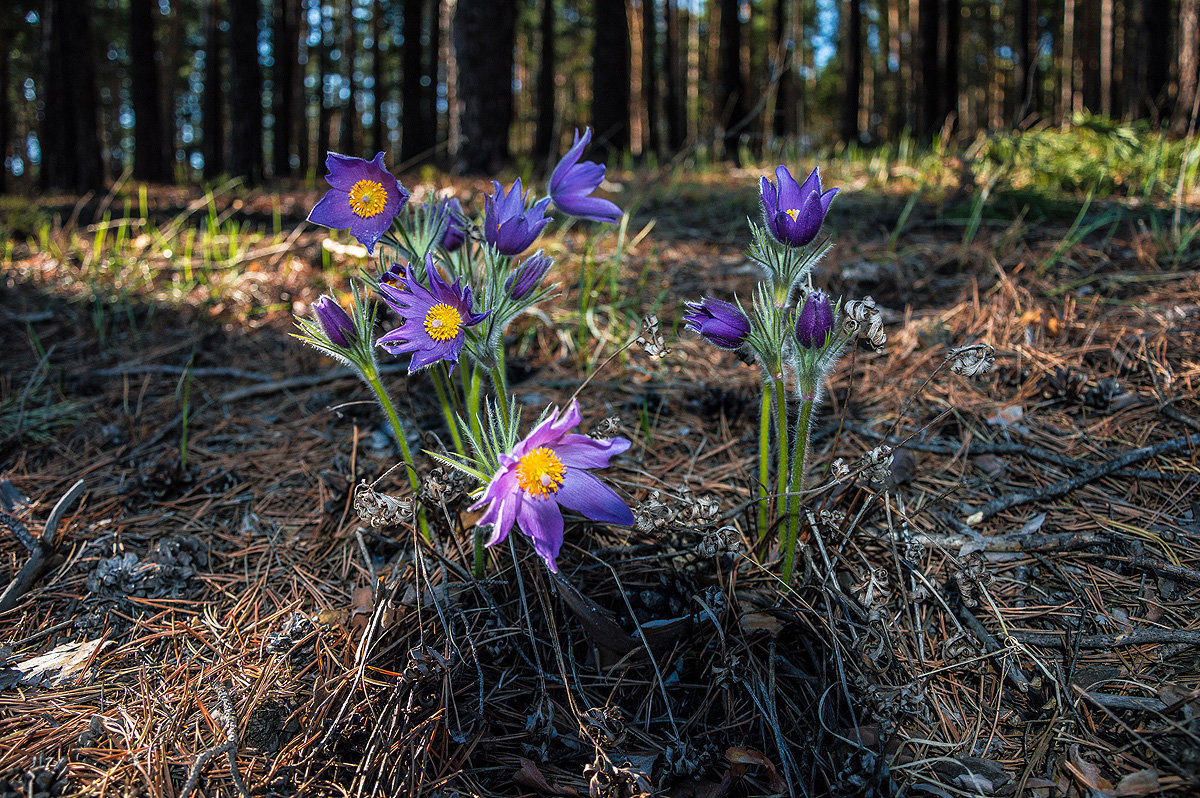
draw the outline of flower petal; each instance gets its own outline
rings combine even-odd
[[[632,444],[629,440],[622,438],[599,440],[580,434],[566,434],[552,449],[567,468],[606,468],[611,458],[628,450]]]
[[[562,546],[564,534],[564,521],[557,503],[549,498],[538,499],[526,496],[520,503],[516,515],[517,523],[522,532],[531,538],[535,550],[544,560],[551,571],[558,573],[556,559]]]
[[[308,217],[308,221],[332,229],[349,229],[354,223],[361,220],[352,210],[349,204],[349,197],[346,192],[332,189],[312,208]]]
[[[558,503],[593,520],[624,525],[631,525],[635,522],[632,512],[623,500],[609,487],[586,471],[568,467],[565,471],[563,482],[555,496]]]

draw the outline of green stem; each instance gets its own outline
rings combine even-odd
[[[372,371],[363,375],[389,420],[394,435],[400,447],[403,460],[407,467],[410,485],[415,495],[419,494],[420,488],[413,458],[406,438],[405,431],[391,400],[381,383],[376,372]],[[417,519],[421,532],[427,540],[432,538],[423,506],[417,510]]]
[[[783,506],[784,497],[787,491],[789,468],[788,463],[789,450],[788,445],[788,434],[786,388],[782,376],[774,380],[775,406],[775,417],[777,434],[778,456],[778,466],[776,486],[777,506]]]
[[[481,385],[482,381],[481,374],[482,370],[478,364],[473,365],[467,396],[467,413],[472,432],[477,441],[482,441],[482,429],[480,413]]]
[[[465,455],[466,451],[458,427],[457,417],[448,394],[447,377],[444,371],[444,366],[439,363],[437,368],[431,371],[432,380],[441,405],[444,417],[449,429],[456,452],[460,455]]]
[[[760,418],[759,459],[758,492],[759,499],[758,508],[759,540],[766,535],[769,528],[769,514],[768,488],[770,475],[771,392],[767,383],[764,381]]]
[[[799,495],[803,488],[808,441],[810,433],[814,399],[805,399],[802,403],[793,445],[792,464],[788,503],[788,516],[782,577],[783,581],[790,585],[795,563],[798,539],[800,500]]]

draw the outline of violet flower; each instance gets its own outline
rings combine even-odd
[[[568,433],[582,420],[577,401],[573,401],[564,413],[553,413],[510,451],[500,457],[500,468],[492,477],[482,497],[471,509],[487,508],[476,524],[493,526],[487,546],[503,542],[515,521],[521,531],[532,540],[535,549],[553,573],[558,571],[556,560],[563,542],[564,524],[561,508],[572,510],[590,519],[608,523],[631,525],[634,521],[632,513],[620,496],[586,470],[608,467],[610,458],[627,450],[632,443],[623,438],[597,440],[585,435]]]
[[[412,353],[409,369],[411,373],[445,359],[452,369],[457,362],[465,340],[465,328],[477,324],[486,318],[488,313],[475,314],[471,310],[471,291],[469,287],[461,287],[458,279],[450,286],[439,276],[431,255],[427,255],[425,267],[429,288],[419,282],[410,264],[394,282],[380,282],[379,290],[385,301],[402,319],[401,326],[381,336],[376,343],[392,354]]]
[[[588,127],[582,137],[575,131],[573,145],[556,166],[551,176],[549,187],[549,193],[556,207],[568,215],[593,221],[615,223],[621,219],[623,212],[617,205],[605,199],[589,196],[604,180],[606,166],[590,161],[579,162],[580,157],[591,140],[592,132]]]
[[[514,300],[522,300],[537,288],[553,263],[552,258],[544,254],[544,250],[538,250],[535,254],[524,260],[505,281],[505,288]]]
[[[545,211],[550,202],[550,198],[544,198],[527,210],[520,180],[518,177],[507,194],[499,182],[493,181],[495,191],[492,195],[485,195],[484,234],[486,241],[502,254],[508,256],[518,255],[530,247],[550,220]]]
[[[332,189],[313,207],[308,217],[308,221],[333,229],[349,229],[355,238],[372,253],[377,242],[388,229],[410,195],[383,164],[384,153],[378,153],[373,161],[329,152],[326,161],[327,174],[326,179]]]
[[[461,205],[457,198],[452,198],[444,201],[440,204],[440,211],[446,214],[447,219],[445,231],[440,242],[442,247],[449,252],[453,252],[460,248],[465,242],[466,233],[463,222],[463,213]]]
[[[727,350],[737,350],[742,346],[750,332],[750,321],[744,312],[735,305],[715,298],[705,297],[699,302],[686,302],[689,312],[682,317],[686,327],[701,335],[714,345]]]
[[[334,299],[326,295],[322,295],[312,306],[321,328],[331,343],[344,349],[349,349],[357,339],[357,334],[353,320],[344,308]]]
[[[840,189],[835,188],[823,193],[818,169],[814,168],[802,186],[798,184],[785,166],[779,165],[775,171],[778,187],[765,176],[761,178],[761,201],[766,224],[777,241],[791,247],[801,247],[811,242],[818,234],[832,200]]]
[[[818,290],[807,295],[796,322],[795,333],[797,343],[806,349],[819,350],[824,348],[833,330],[834,324],[833,308],[825,291]]]

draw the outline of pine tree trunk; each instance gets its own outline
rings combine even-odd
[[[431,73],[426,64],[437,59],[427,59],[422,39],[427,26],[437,27],[436,19],[431,21],[426,0],[405,0],[403,7],[404,17],[403,21],[404,45],[402,60],[402,87],[401,146],[400,159],[402,163],[411,164],[426,160],[431,156],[436,145],[436,117],[429,107],[428,92],[422,85],[422,77],[428,77],[432,89],[436,83],[436,66]],[[436,36],[432,51],[436,53]],[[509,60],[511,72],[511,54]]]
[[[168,182],[169,172],[164,151],[163,119],[158,66],[155,59],[156,48],[155,44],[154,17],[158,5],[150,0],[129,0],[130,93],[134,114],[134,139],[133,177],[137,180],[156,182]]]
[[[661,154],[662,144],[659,130],[660,122],[660,103],[659,82],[660,68],[657,55],[658,19],[655,0],[642,0],[642,39],[643,93],[646,109],[647,130],[644,146],[645,153]]]
[[[258,40],[259,6],[257,0],[229,0],[230,54],[230,105],[237,112],[232,115],[230,161],[229,165],[231,176],[242,177],[251,184],[261,181],[263,170],[261,74],[258,56]]]
[[[298,30],[300,11],[298,0],[275,0],[273,7],[272,52],[274,64],[273,69],[273,172],[275,177],[285,177],[292,173],[292,158],[296,111],[295,79],[294,74],[298,66]]]
[[[1200,0],[1182,0],[1180,11],[1180,41],[1178,62],[1179,90],[1172,123],[1172,130],[1180,135],[1196,130],[1197,100],[1200,95],[1200,26]]]
[[[454,157],[456,172],[468,174],[491,174],[509,161],[509,133],[513,112],[512,82],[516,5],[512,0],[458,0],[453,23],[457,71],[458,110],[461,139]]]
[[[939,116],[941,105],[941,74],[938,61],[939,27],[940,8],[938,0],[919,0],[919,26],[921,55],[920,84],[921,103],[919,118],[919,127],[924,137],[930,137],[937,132],[941,123]]]
[[[92,46],[90,1],[82,0],[46,0],[41,18],[45,111],[39,135],[42,152],[42,187],[71,190],[80,193],[103,189],[104,169],[98,133],[97,93]]]
[[[344,84],[348,89],[348,95],[342,106],[338,147],[341,153],[361,157],[359,136],[360,120],[357,102],[356,68],[357,44],[354,27],[355,21],[351,7],[346,7],[343,13],[342,30],[341,59],[344,71],[342,79]]]
[[[11,71],[9,38],[10,32],[6,26],[0,24],[0,195],[6,194],[8,187],[8,170],[7,166],[11,139],[11,109],[8,101],[10,89]]]
[[[320,38],[316,84],[318,103],[317,149],[316,156],[318,168],[323,166],[330,148],[332,120],[332,105],[325,89],[325,80],[331,69],[331,54],[332,46],[331,35],[326,32],[325,22],[330,19],[329,7],[322,3],[320,7]]]
[[[953,118],[948,126],[952,129],[959,112],[959,83],[961,24],[961,0],[945,0],[939,27],[939,59],[941,98],[939,113],[939,125],[947,126],[946,120]]]
[[[665,98],[667,129],[667,145],[671,152],[680,152],[685,145],[687,137],[687,113],[684,80],[684,58],[681,46],[681,36],[679,12],[679,0],[664,0],[666,17],[665,62]]]
[[[372,46],[372,96],[371,153],[386,152],[388,148],[385,138],[384,109],[386,94],[384,87],[384,54],[381,42],[383,30],[383,0],[373,0],[371,30]]]
[[[625,0],[595,0],[595,31],[593,55],[593,86],[592,107],[594,140],[602,158],[620,154],[628,150],[630,143],[630,114],[631,54],[629,29]]]
[[[1142,0],[1138,37],[1138,86],[1137,115],[1150,118],[1153,123],[1158,124],[1165,118],[1167,109],[1167,94],[1170,66],[1171,17],[1170,12],[1170,0]]]
[[[554,0],[543,0],[540,18],[540,40],[539,67],[537,81],[537,119],[533,155],[540,160],[551,158],[554,150],[556,101],[556,60],[555,11]]]
[[[715,119],[718,129],[723,131],[724,157],[740,163],[739,135],[747,128],[750,121],[747,94],[742,79],[742,37],[739,0],[719,0],[719,40],[718,47]]]
[[[1017,56],[1014,74],[1017,108],[1013,121],[1014,126],[1020,126],[1029,114],[1034,111],[1033,97],[1036,93],[1037,70],[1035,60],[1034,39],[1032,30],[1035,19],[1032,15],[1031,0],[1017,0],[1015,12],[1015,35],[1016,41],[1014,49]]]
[[[856,144],[859,139],[859,122],[860,100],[863,80],[862,17],[860,0],[846,0],[843,8],[845,21],[841,46],[842,52],[842,71],[845,79],[841,103],[840,136],[843,141]]]
[[[205,7],[206,22],[205,71],[202,118],[203,122],[203,134],[202,149],[205,179],[211,180],[225,172],[224,100],[221,68],[224,60],[220,22],[223,17],[220,0],[208,0]]]

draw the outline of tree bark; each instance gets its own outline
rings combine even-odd
[[[273,5],[272,52],[274,62],[273,71],[273,172],[276,177],[289,176],[292,172],[292,157],[296,119],[295,73],[298,67],[298,43],[300,10],[298,0],[275,0]]]
[[[403,27],[401,144],[400,161],[407,164],[419,162],[430,158],[436,145],[436,117],[431,111],[426,90],[421,81],[427,78],[431,87],[436,83],[436,66],[431,74],[426,67],[427,61],[437,61],[426,57],[423,39],[426,28],[432,24],[426,0],[405,0],[403,7]],[[508,67],[510,73],[512,60],[510,44]],[[431,25],[436,29],[436,21]],[[507,5],[501,1],[498,5]]]
[[[629,28],[625,0],[595,0],[595,30],[593,54],[593,88],[592,107],[594,140],[602,159],[628,151],[630,144],[630,114],[631,54]]]
[[[537,81],[537,119],[533,152],[537,159],[544,160],[552,157],[554,149],[556,102],[556,60],[555,9],[554,0],[543,0],[540,18],[540,40],[539,67]]]
[[[156,58],[154,16],[157,12],[157,4],[149,0],[130,0],[129,8],[130,62],[130,92],[134,115],[134,139],[133,177],[137,180],[156,182],[170,181],[170,169],[164,148],[163,115],[158,64]]]
[[[1037,94],[1036,38],[1033,34],[1037,14],[1033,6],[1033,0],[1018,0],[1015,11],[1015,29],[1017,62],[1014,75],[1016,86],[1017,109],[1013,122],[1014,126],[1020,126],[1030,114],[1036,112],[1035,98]]]
[[[1137,88],[1139,96],[1137,102],[1137,116],[1149,117],[1153,123],[1157,124],[1167,117],[1167,95],[1170,66],[1170,0],[1142,0],[1138,34],[1138,54],[1139,58]]]
[[[659,128],[660,124],[660,102],[659,83],[660,69],[657,52],[658,20],[655,0],[641,0],[642,8],[642,39],[643,93],[646,109],[647,130],[644,146],[645,153],[661,154],[662,144]]]
[[[719,0],[719,41],[718,46],[715,121],[719,130],[723,133],[724,157],[740,164],[739,136],[751,121],[746,89],[742,79],[742,37],[739,0]]]
[[[959,82],[962,6],[961,0],[944,0],[944,8],[939,27],[939,66],[941,73],[940,85],[941,89],[940,126],[947,127],[947,118],[957,120],[959,100]],[[953,122],[948,126],[953,129]]]
[[[1175,133],[1182,135],[1195,129],[1200,76],[1200,0],[1182,0],[1180,11],[1180,41],[1178,61],[1179,89],[1173,117],[1172,128]]]
[[[10,96],[11,67],[10,60],[10,37],[11,33],[7,26],[0,24],[0,195],[6,194],[8,187],[8,159],[11,142],[11,108],[8,100]]]
[[[461,134],[458,150],[454,155],[456,172],[466,174],[493,173],[509,161],[509,131],[512,120],[512,80],[516,9],[515,0],[458,0],[453,23],[457,70],[458,111]]]
[[[841,140],[850,143],[857,143],[859,139],[859,123],[860,101],[863,78],[862,26],[861,0],[847,0],[843,6],[844,18],[842,48],[842,69],[844,77],[844,85],[841,105],[840,134]]]
[[[383,0],[373,0],[371,31],[372,37],[372,102],[371,153],[384,152],[388,150],[383,116],[386,94],[384,87],[384,53],[381,41],[383,30]]]
[[[236,110],[232,117],[230,161],[229,165],[231,176],[244,178],[250,184],[260,181],[263,173],[261,72],[258,57],[258,36],[259,6],[257,0],[229,0],[231,87],[230,98],[231,108]]]
[[[666,20],[666,31],[664,59],[665,63],[665,98],[667,130],[667,145],[671,152],[680,152],[685,145],[687,137],[687,119],[686,96],[684,82],[684,63],[679,14],[679,0],[664,0]]]
[[[208,0],[205,9],[206,20],[205,75],[202,116],[203,124],[202,152],[204,163],[204,179],[212,180],[225,171],[224,101],[221,68],[224,60],[221,31],[219,26],[222,15],[221,0]]]
[[[330,148],[333,109],[325,87],[326,78],[331,69],[332,31],[326,31],[325,21],[331,21],[329,5],[321,4],[319,14],[320,34],[318,46],[319,50],[316,83],[318,106],[317,147],[316,157],[318,169],[323,166]]]
[[[348,87],[348,95],[342,105],[338,143],[339,151],[344,154],[358,155],[361,149],[360,136],[360,118],[357,101],[356,68],[356,58],[358,50],[358,42],[355,33],[355,21],[352,7],[348,5],[343,11],[342,26],[342,42],[340,49],[343,71],[343,84]]]
[[[919,117],[919,128],[924,137],[931,137],[937,131],[941,123],[940,114],[942,93],[941,88],[941,74],[938,61],[939,27],[940,5],[939,0],[919,0],[919,34],[921,51],[920,84],[921,103]]]
[[[82,193],[104,187],[104,169],[98,132],[98,108],[91,26],[91,3],[86,0],[46,0],[41,17],[45,112],[39,136],[42,149],[42,187],[71,190]]]

